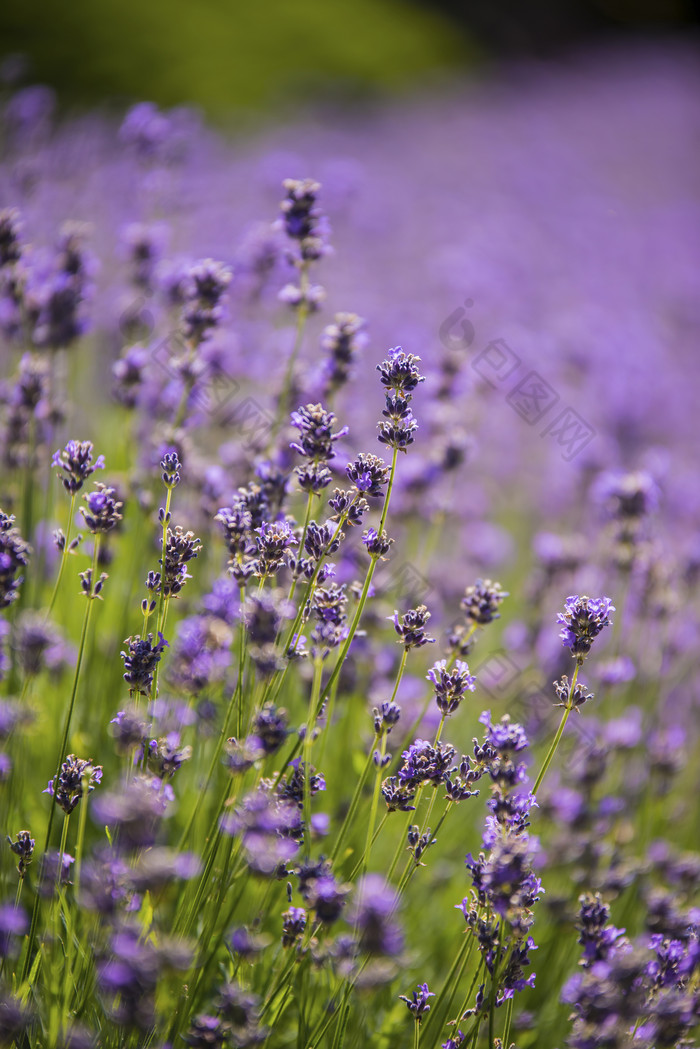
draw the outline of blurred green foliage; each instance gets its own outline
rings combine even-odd
[[[0,5],[0,52],[21,52],[30,58],[32,79],[55,85],[65,103],[89,104],[107,99],[126,100],[150,99],[164,106],[194,102],[216,118],[232,111],[271,109],[278,112],[307,98],[355,99],[413,86],[424,78],[472,59],[477,51],[443,14],[407,0],[272,0],[247,5],[238,0],[72,0],[28,0]]]

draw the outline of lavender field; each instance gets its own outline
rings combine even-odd
[[[28,87],[3,96],[0,128],[0,1045],[38,1049],[264,1046],[268,1049],[691,1049],[700,1045],[700,800],[698,791],[700,578],[698,133],[700,76],[692,53],[654,47],[467,83],[355,112],[329,108],[247,137],[229,137],[188,108],[163,111],[152,104],[59,117],[49,88]]]

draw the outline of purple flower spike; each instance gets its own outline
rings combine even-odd
[[[566,599],[564,612],[557,614],[557,622],[563,625],[560,635],[565,647],[571,649],[572,656],[581,662],[590,651],[593,641],[605,627],[612,625],[610,614],[616,610],[608,596],[595,599],[585,596],[580,597],[573,595]]]

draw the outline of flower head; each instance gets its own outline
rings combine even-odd
[[[595,599],[585,596],[574,596],[567,597],[564,612],[557,613],[557,622],[562,624],[563,628],[559,635],[565,647],[570,649],[573,657],[581,662],[590,651],[593,641],[605,627],[612,625],[610,615],[615,609],[610,599],[605,597]]]
[[[86,788],[88,793],[94,791],[96,785],[100,784],[102,777],[102,767],[94,765],[91,759],[79,759],[71,754],[64,761],[55,784],[53,779],[49,781],[48,786],[43,792],[52,795],[64,811],[68,815],[74,810]]]
[[[93,460],[93,444],[89,441],[70,440],[63,450],[57,450],[52,457],[51,466],[59,468],[64,472],[59,478],[65,489],[72,494],[80,490],[89,476],[97,469],[104,469],[105,462],[103,454]]]

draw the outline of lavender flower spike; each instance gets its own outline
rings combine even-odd
[[[594,639],[600,634],[605,627],[612,625],[610,613],[616,610],[608,596],[595,599],[585,596],[580,597],[573,595],[566,599],[564,612],[557,614],[557,622],[563,625],[560,635],[565,647],[571,649],[572,656],[581,663],[590,650]]]
[[[418,984],[418,990],[412,992],[412,997],[410,998],[400,994],[399,998],[405,1002],[417,1023],[420,1023],[424,1015],[430,1011],[430,1006],[427,999],[436,995],[430,991],[427,983]]]

